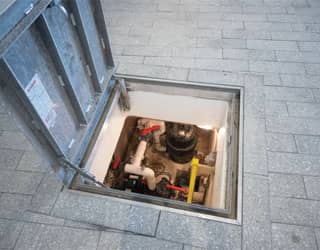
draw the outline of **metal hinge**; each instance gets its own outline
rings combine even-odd
[[[117,79],[118,83],[119,83],[120,95],[119,101],[119,105],[121,109],[121,110],[125,111],[129,111],[131,107],[130,105],[130,101],[128,92],[126,86],[125,81],[122,77],[121,79]]]
[[[84,170],[80,169],[77,165],[74,164],[69,160],[64,157],[63,157],[61,158],[60,159],[60,163],[66,168],[72,169],[73,170],[77,173],[82,177],[85,179],[89,180],[95,184],[102,187],[107,187],[104,184],[96,180],[95,177],[89,174]]]

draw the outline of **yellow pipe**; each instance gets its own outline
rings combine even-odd
[[[192,159],[191,166],[191,172],[189,184],[188,195],[187,199],[187,203],[192,203],[192,199],[194,190],[195,184],[197,173],[199,163],[199,159],[195,157]]]

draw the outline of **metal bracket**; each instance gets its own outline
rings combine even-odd
[[[119,103],[121,110],[125,111],[129,111],[131,107],[130,102],[129,95],[126,86],[125,81],[122,77],[121,79],[117,79],[117,80],[119,84],[120,94]]]

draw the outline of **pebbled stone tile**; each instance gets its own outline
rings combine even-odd
[[[320,228],[315,228],[315,232],[317,244],[319,247],[320,241]]]
[[[247,117],[264,118],[265,116],[264,91],[263,81],[263,77],[259,75],[250,75],[250,74],[244,76],[245,85],[244,98],[244,116]]]
[[[189,245],[184,245],[183,248],[183,250],[204,250],[205,248],[196,247]]]
[[[46,161],[41,158],[35,151],[26,151],[23,155],[21,159],[17,168],[17,170],[29,171],[42,172],[47,172],[49,171],[49,167]]]
[[[272,239],[273,249],[290,250],[298,250],[305,249],[316,250],[317,246],[315,236],[313,230],[313,228],[307,227],[298,226],[272,223]]]
[[[266,115],[271,116],[288,116],[288,111],[287,106],[285,102],[275,101],[265,101],[266,111]]]
[[[266,144],[265,135],[265,120],[260,118],[245,118],[244,123],[244,172],[257,174],[266,175],[268,170],[267,167]]]
[[[320,162],[320,156],[308,156],[299,154],[287,153],[272,152],[268,152],[268,165],[269,171],[280,173],[298,174],[303,175],[320,175],[320,170],[319,166]]]
[[[303,177],[298,175],[273,174],[269,174],[269,185],[270,195],[273,196],[289,197],[296,198],[306,198],[306,195],[304,187]]]
[[[7,193],[3,193],[0,198],[0,216],[1,218],[12,219],[21,219],[22,215],[26,210],[30,208],[32,196],[30,195],[13,194]]]
[[[312,52],[301,52],[283,51],[278,51],[277,50],[276,55],[278,61],[287,62],[292,62],[311,63],[319,63],[320,61],[319,57],[320,53]]]
[[[297,51],[298,49],[296,42],[290,41],[282,41],[262,40],[247,40],[247,48],[250,49],[267,50],[271,50],[275,51],[276,50],[293,51]]]
[[[17,193],[26,194],[34,194],[40,182],[44,175],[40,173],[22,172],[6,170],[0,170],[0,190],[3,192]]]
[[[4,131],[0,136],[1,149],[2,148],[4,148],[16,150],[26,150],[30,151],[33,150],[32,146],[27,140],[24,136],[24,135],[19,132],[8,131]]]
[[[0,149],[0,169],[10,169],[12,170],[16,168],[23,154],[23,151],[6,149]]]
[[[270,249],[271,245],[270,215],[269,208],[268,179],[265,177],[255,175],[251,175],[245,174],[244,178],[243,201],[243,224],[242,243],[243,249]]]
[[[315,64],[316,63],[312,64],[305,64],[305,66],[307,74],[314,75],[320,75],[320,64]]]
[[[0,249],[12,249],[15,245],[16,242],[23,227],[23,223],[12,220],[6,220],[0,219]]]
[[[29,222],[43,224],[56,225],[60,225],[60,226],[64,225],[64,219],[54,217],[43,214],[31,212],[32,211],[25,211],[21,219],[22,220],[26,222]]]
[[[247,61],[226,59],[195,59],[194,62],[193,67],[195,68],[211,70],[222,71],[241,72],[248,71],[248,63]]]
[[[270,151],[289,152],[297,152],[297,151],[294,138],[293,135],[287,134],[271,133],[267,133],[266,136],[267,146],[267,150]]]
[[[63,186],[61,181],[56,177],[55,173],[50,172],[45,175],[40,184],[38,188],[36,193],[33,196],[31,204],[31,210],[37,212],[44,213],[48,214],[52,208],[62,187]]]
[[[18,129],[15,123],[14,122],[13,118],[11,117],[7,114],[1,114],[0,112],[0,126],[2,130],[9,131],[17,131]]]
[[[320,104],[310,103],[301,103],[289,102],[287,103],[289,115],[295,117],[303,117],[316,118],[320,118]]]
[[[246,60],[244,59],[255,61],[255,60],[260,61],[274,61],[276,60],[275,53],[272,51],[262,50],[258,50],[238,49],[223,49],[223,58],[228,59],[233,59]]]
[[[315,135],[320,135],[320,131],[319,129],[320,123],[320,119],[297,118],[289,117],[267,117],[266,120],[266,126],[267,132],[273,132],[289,134]]]
[[[25,224],[25,225],[21,234],[16,244],[15,249],[68,249],[96,249],[98,244],[99,236],[100,233],[97,231],[78,229],[67,228],[59,226],[52,226],[40,224],[31,224]]]
[[[295,74],[295,73],[299,74],[303,74],[305,73],[304,64],[302,63],[284,62],[264,61],[250,61],[249,64],[249,71],[253,72],[272,73],[284,73]]]
[[[304,102],[313,102],[314,100],[311,89],[293,88],[279,87],[275,87],[267,86],[269,87],[265,87],[265,92],[266,98],[267,100],[280,101],[285,101]]]
[[[238,225],[227,224],[209,220],[168,212],[161,211],[161,213],[158,227],[156,237],[160,239],[179,242],[209,249],[241,249],[241,229]]]
[[[131,231],[137,233],[149,235],[154,235],[158,218],[159,211],[156,209],[139,206],[135,206],[104,196],[72,191],[65,191],[60,194],[51,214],[55,216],[67,219],[113,228],[121,230]]]
[[[281,74],[281,80],[283,84],[283,86],[294,87],[298,87],[307,88],[305,87],[313,88],[317,88],[319,85],[320,80],[320,76],[315,75],[309,76],[311,75],[307,75],[287,74]]]
[[[301,225],[311,226],[315,226],[320,227],[320,201],[309,200],[303,199],[287,198],[281,197],[270,197],[271,217],[272,222]]]
[[[138,249],[142,250],[147,249],[158,249],[160,250],[165,249],[182,250],[182,244],[161,240],[154,238],[141,236],[137,235],[133,235],[121,233],[105,232],[101,232],[101,236],[99,241],[98,250],[108,249],[112,250],[117,249]]]
[[[242,75],[236,73],[226,72],[217,71],[199,70],[191,69],[188,78],[189,81],[197,82],[214,83],[225,84],[230,85],[243,85],[243,79]]]
[[[295,135],[295,138],[297,146],[299,153],[316,155],[320,155],[320,136],[311,136]]]
[[[143,76],[159,78],[166,78],[168,73],[168,68],[163,66],[150,65],[142,64],[132,64],[126,63],[128,64],[120,64],[117,70],[117,73],[122,74],[126,74],[138,76]]]
[[[276,73],[266,73],[262,74],[264,77],[264,85],[267,86],[280,86],[282,85],[280,77],[280,75]]]
[[[319,194],[320,186],[320,177],[306,176],[304,177],[304,181],[308,198],[318,200],[320,200],[320,192]]]

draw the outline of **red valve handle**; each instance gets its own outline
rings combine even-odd
[[[185,193],[183,194],[188,194],[188,189],[186,188],[176,186],[174,185],[168,184],[167,183],[166,188],[175,190]]]
[[[147,134],[152,132],[156,130],[159,130],[160,128],[160,126],[158,125],[156,125],[142,130],[140,132],[141,135],[147,135]]]

